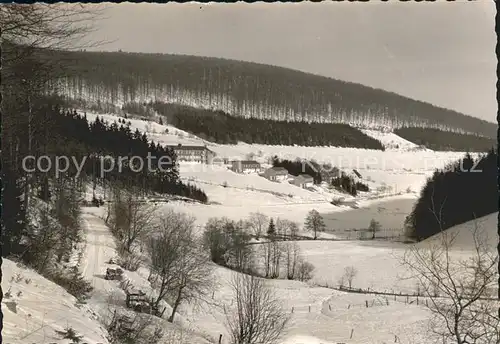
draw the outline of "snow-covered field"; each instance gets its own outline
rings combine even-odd
[[[398,291],[412,293],[416,291],[416,282],[411,280],[403,280],[405,269],[401,264],[403,255],[408,249],[408,245],[396,242],[350,241],[304,241],[299,243],[301,250],[305,256],[316,268],[312,282],[336,287],[345,267],[352,266],[359,270],[352,287],[382,291]],[[481,237],[485,240],[488,247],[494,252],[499,239],[497,232],[497,226],[498,212],[451,228],[446,231],[451,235],[457,235],[452,247],[452,253],[459,257],[470,255],[473,245],[473,231],[477,230]],[[427,248],[441,239],[439,234],[416,244],[419,248]]]

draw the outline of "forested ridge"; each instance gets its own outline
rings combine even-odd
[[[492,149],[489,153],[474,159],[467,153],[464,158],[450,164],[441,170],[436,170],[432,177],[428,180],[421,192],[420,197],[411,213],[406,220],[408,235],[418,240],[422,240],[446,229],[498,211],[498,152]]]
[[[398,128],[404,126],[429,127],[464,133],[472,133],[494,138],[496,133],[495,124],[378,89],[281,67],[217,58],[180,55],[110,52],[60,52],[52,52],[48,57],[63,59],[73,70],[58,82],[69,97],[95,103],[118,103],[157,100],[208,109],[221,110],[234,116],[251,118],[296,121],[346,123],[357,126],[375,128],[379,127]]]
[[[449,151],[472,152],[486,152],[497,146],[497,139],[468,134],[461,134],[439,130],[440,129],[409,127],[404,127],[394,130],[394,133],[401,137],[418,145],[422,145],[434,151]]]
[[[332,123],[316,123],[279,121],[267,119],[245,118],[232,116],[222,111],[203,110],[185,106],[177,106],[159,102],[155,102],[150,105],[156,112],[166,117],[171,125],[213,142],[224,144],[235,144],[241,141],[251,144],[283,145],[322,146],[354,147],[359,148],[383,150],[384,148],[381,142],[370,137],[359,130],[346,124]]]

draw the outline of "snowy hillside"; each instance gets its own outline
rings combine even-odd
[[[453,239],[452,248],[459,250],[474,250],[474,238],[481,238],[486,246],[492,251],[496,251],[499,240],[498,233],[498,212],[491,214],[445,230],[444,232],[449,239],[447,240]],[[424,240],[417,245],[422,248],[434,245],[441,242],[443,234],[439,233],[431,237]]]
[[[384,132],[375,130],[367,129],[360,130],[367,135],[373,138],[379,140],[383,144],[386,149],[393,150],[407,150],[405,151],[417,150],[418,146],[410,141],[404,139],[397,135],[392,132]]]
[[[91,344],[107,344],[107,332],[99,322],[97,315],[88,305],[80,302],[60,286],[44,278],[32,270],[19,266],[11,260],[3,259],[2,272],[2,288],[4,295],[2,302],[3,324],[2,336],[4,344],[17,344],[32,343],[41,344],[56,343],[67,344],[68,340],[59,335],[58,331],[63,332],[69,328],[75,329],[77,335],[82,337],[82,341]]]

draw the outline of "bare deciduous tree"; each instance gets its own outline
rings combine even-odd
[[[314,271],[314,267],[312,264],[301,259],[299,259],[299,261],[297,271],[297,278],[301,281],[307,281],[311,279],[312,277],[312,272]]]
[[[352,283],[354,279],[354,278],[357,274],[357,270],[353,267],[351,266],[349,266],[344,269],[343,277],[342,275],[341,281],[347,282],[349,288],[352,288]]]
[[[296,242],[285,242],[285,254],[287,274],[287,279],[292,280],[296,277],[300,255],[300,248]]]
[[[308,214],[306,218],[304,228],[309,231],[313,232],[314,236],[314,240],[316,240],[319,232],[323,232],[324,231],[326,227],[324,223],[323,219],[319,212],[313,209]]]
[[[225,266],[230,266],[239,271],[246,271],[252,268],[253,260],[253,251],[248,245],[250,237],[244,230],[244,221],[235,222],[226,218],[210,218],[206,225],[203,239],[205,248],[210,252],[210,257],[213,262]]]
[[[161,219],[161,223],[156,233],[149,238],[148,251],[150,260],[151,282],[158,294],[154,303],[155,308],[159,306],[160,301],[175,292],[177,285],[177,280],[180,268],[179,264],[185,247],[189,246],[192,242],[194,220],[186,215],[172,211],[168,211]]]
[[[276,222],[276,231],[278,235],[285,237],[294,237],[297,235],[298,231],[298,224],[295,222],[286,219],[282,219],[278,218]]]
[[[230,334],[232,343],[237,344],[271,344],[276,343],[279,339],[288,322],[289,318],[287,314],[282,307],[281,302],[275,295],[272,289],[266,285],[265,280],[248,275],[237,274],[233,278],[231,285],[234,297],[235,309],[226,313],[226,325]]]
[[[452,234],[446,231],[437,234],[437,240],[429,242],[429,247],[412,246],[402,260],[403,265],[409,268],[411,276],[407,277],[417,280],[422,294],[431,301],[426,305],[432,313],[431,328],[436,337],[447,343],[468,344],[500,344],[500,319],[498,313],[498,300],[494,299],[494,291],[497,287],[498,271],[497,273],[498,256],[487,244],[487,240],[479,230],[476,222],[472,234],[473,249],[467,252],[468,256],[464,258],[452,250],[457,234]]]
[[[126,201],[127,205],[126,220],[128,225],[125,229],[124,247],[127,252],[132,252],[133,246],[138,240],[145,239],[150,232],[154,229],[155,225],[154,221],[156,216],[157,205],[145,203],[139,201],[133,197],[129,196]]]
[[[179,306],[184,302],[199,301],[204,301],[214,285],[212,274],[213,268],[209,263],[209,259],[201,248],[201,243],[197,241],[194,235],[194,219],[184,214],[170,211],[161,219],[161,226],[158,232],[151,236],[149,248],[151,263],[151,271],[154,276],[152,283],[157,289],[158,295],[154,303],[157,308],[162,299],[170,298],[173,302],[173,310],[168,320],[172,322]]]
[[[104,6],[100,5],[62,4],[53,4],[38,3],[34,4],[7,4],[0,6],[0,21],[2,45],[2,83],[10,85],[17,80],[10,67],[32,57],[38,49],[82,49],[87,47],[96,46],[105,42],[98,42],[84,41],[85,37],[93,30],[93,25],[95,20],[103,17]],[[39,61],[45,65],[54,64],[55,61]]]
[[[269,217],[259,212],[252,212],[248,220],[249,227],[253,232],[257,240],[259,239],[259,238],[262,234],[266,230],[269,223]]]
[[[381,230],[381,226],[379,222],[373,219],[370,222],[368,230],[368,232],[372,233],[372,237],[371,238],[372,240],[375,239],[375,234]]]
[[[214,286],[212,273],[214,267],[208,263],[209,259],[201,250],[199,244],[193,240],[190,245],[183,246],[176,268],[177,272],[175,280],[175,287],[172,295],[174,300],[172,311],[168,321],[172,323],[179,306],[184,302],[202,301],[206,301]]]
[[[121,242],[123,250],[127,253],[132,253],[133,247],[138,241],[146,239],[149,234],[156,226],[155,219],[157,215],[156,211],[158,207],[154,204],[146,203],[138,198],[133,191],[124,193],[120,191],[115,193],[114,202],[114,207],[112,217],[112,222],[115,233]]]
[[[270,277],[273,278],[278,278],[280,274],[280,265],[282,256],[285,250],[285,248],[283,244],[283,242],[274,240],[270,242],[270,251],[271,255],[270,264]]]
[[[259,245],[262,258],[263,258],[264,270],[264,275],[266,278],[270,276],[271,272],[271,266],[272,246],[272,241],[267,241],[269,242],[264,243],[261,245]]]

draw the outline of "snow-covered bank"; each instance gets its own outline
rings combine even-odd
[[[5,295],[2,301],[3,323],[2,335],[4,344],[19,344],[32,343],[41,344],[58,343],[65,344],[69,341],[60,335],[56,331],[64,332],[67,328],[72,328],[78,336],[82,336],[82,342],[90,344],[108,344],[107,332],[100,323],[96,314],[89,305],[80,302],[63,288],[41,276],[33,270],[20,266],[8,259],[3,259],[2,272],[2,289]]]

